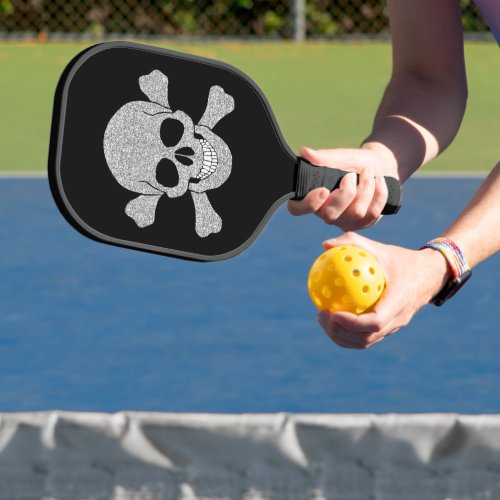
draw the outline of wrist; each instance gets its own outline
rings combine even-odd
[[[471,277],[472,271],[460,248],[456,244],[452,239],[441,237],[432,240],[425,244],[421,249],[430,249],[442,255],[446,262],[450,277],[438,294],[435,295],[431,301],[435,306],[440,306],[457,293],[460,289]]]
[[[398,164],[395,156],[393,152],[387,146],[380,142],[367,140],[361,145],[361,149],[362,149],[374,152],[378,156],[382,169],[379,173],[399,179]]]
[[[423,286],[425,291],[425,303],[429,303],[443,288],[453,276],[447,261],[445,257],[441,253],[429,248],[424,248],[418,251],[423,260],[420,264],[420,269],[425,269],[424,282]]]

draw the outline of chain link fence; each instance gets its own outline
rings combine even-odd
[[[388,34],[388,20],[385,13],[385,2],[379,0],[146,0],[0,0],[0,37],[6,38],[35,37],[41,38],[80,37],[108,38],[121,35],[140,37],[167,37],[180,36],[194,38],[224,37],[297,39],[312,38],[335,38],[349,35],[368,36],[383,36]],[[488,29],[471,0],[461,0],[464,29],[470,33],[486,33]]]

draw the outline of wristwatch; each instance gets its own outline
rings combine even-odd
[[[449,299],[454,296],[469,279],[472,275],[472,271],[459,247],[451,240],[447,238],[438,238],[430,241],[420,249],[429,248],[438,251],[444,256],[452,273],[452,277],[445,285],[442,289],[430,302],[437,306],[441,306]]]

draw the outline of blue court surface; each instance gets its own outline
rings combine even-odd
[[[52,200],[46,179],[0,179],[0,411],[26,411],[50,409],[111,412],[121,410],[208,412],[428,412],[492,413],[500,411],[500,330],[499,326],[500,260],[498,255],[477,267],[470,282],[455,299],[441,308],[425,307],[409,326],[365,352],[341,349],[331,342],[316,322],[316,310],[308,297],[306,283],[309,267],[322,250],[320,241],[340,233],[313,216],[294,218],[282,206],[253,245],[237,258],[215,263],[190,262],[103,245],[84,238],[63,220]],[[380,241],[416,248],[440,233],[456,216],[481,182],[478,178],[422,179],[411,179],[405,187],[403,210],[363,233]]]

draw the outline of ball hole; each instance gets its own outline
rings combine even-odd
[[[320,298],[315,294],[313,294],[312,299],[313,297],[313,301],[318,308],[321,308],[322,306],[322,302]]]
[[[332,294],[330,289],[329,287],[325,285],[322,289],[322,294],[326,299],[330,298]]]
[[[352,272],[352,275],[355,277],[359,277],[361,273],[360,272],[358,269],[354,269]]]
[[[374,268],[372,267],[370,267],[369,270],[370,274],[375,275],[375,271],[376,272]]]
[[[359,252],[359,255],[362,257],[366,257],[367,255],[367,254],[363,252]]]
[[[382,287],[382,286],[380,283],[377,288],[378,291],[381,291]]]
[[[345,256],[344,259],[344,261],[348,262],[352,261],[352,257],[350,256]]]
[[[369,286],[365,285],[362,289],[363,293],[368,293],[369,291]]]

